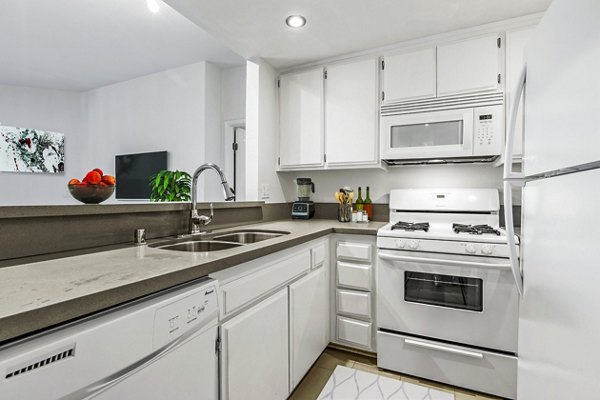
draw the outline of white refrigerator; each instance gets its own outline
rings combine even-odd
[[[525,51],[526,69],[522,77],[524,112],[524,152],[522,173],[514,173],[509,162],[505,167],[504,195],[509,243],[513,241],[512,192],[523,186],[521,248],[520,260],[513,242],[511,260],[515,280],[522,294],[520,305],[518,354],[518,400],[572,399],[600,399],[600,0],[554,0],[533,35]],[[510,160],[518,101],[513,101],[512,119],[507,137],[506,159]]]

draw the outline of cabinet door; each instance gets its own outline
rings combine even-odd
[[[511,115],[512,105],[515,100],[514,95],[514,91],[521,71],[525,64],[524,59],[524,50],[527,42],[533,33],[534,27],[507,32],[506,37],[506,126],[508,131]],[[523,151],[523,125],[522,98],[521,104],[518,110],[513,149],[513,157],[518,160],[522,157]]]
[[[478,92],[490,92],[501,90],[501,85],[498,81],[498,76],[501,72],[501,50],[498,46],[498,34],[486,36],[437,46],[437,86],[438,96],[444,96]]]
[[[431,98],[436,96],[436,50],[434,46],[420,49],[387,55],[383,58],[385,67],[382,73],[383,77],[383,90],[385,94],[384,104],[426,98]]]
[[[250,399],[273,400],[282,400],[287,398],[289,394],[288,325],[288,300],[287,287],[222,325],[222,400],[243,400]]]
[[[291,73],[280,76],[280,167],[309,166],[318,166],[323,164],[323,68],[318,68],[296,73]]]
[[[327,67],[325,119],[326,153],[327,164],[351,164],[373,163],[377,162],[378,138],[378,58],[372,58],[331,65]]]
[[[290,304],[290,353],[291,357],[290,372],[292,389],[298,384],[328,344],[329,340],[329,276],[327,266],[323,266],[297,282],[289,286]]]

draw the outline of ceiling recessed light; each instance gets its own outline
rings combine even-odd
[[[303,27],[306,23],[306,18],[300,15],[291,15],[286,18],[286,25],[292,28],[299,28]]]
[[[157,0],[146,0],[146,3],[148,8],[151,12],[155,14],[159,12],[160,10],[159,4],[158,4]]]

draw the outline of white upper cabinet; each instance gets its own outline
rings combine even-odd
[[[323,142],[323,68],[320,67],[300,72],[281,75],[279,83],[280,87],[280,157],[279,164],[281,168],[300,166],[322,166],[324,161]]]
[[[502,72],[503,55],[502,48],[497,45],[503,42],[500,35],[495,34],[438,45],[437,50],[437,96],[458,95],[468,93],[495,92],[502,89],[502,83],[499,77]]]
[[[378,86],[378,60],[375,56],[367,59],[340,63],[327,66],[325,100],[325,115],[326,161],[328,165],[346,165],[374,163],[378,162]]]
[[[506,32],[506,125],[508,130],[513,104],[516,99],[514,93],[520,73],[525,64],[524,57],[524,50],[527,43],[534,31],[534,27],[520,29]],[[522,158],[523,150],[523,102],[521,98],[521,102],[517,116],[516,125],[514,134],[513,155],[513,161],[518,161]]]
[[[430,47],[424,48],[385,55],[383,60],[384,64],[382,84],[382,88],[385,95],[384,104],[389,103],[426,98],[431,98],[436,96],[436,49],[434,45]]]

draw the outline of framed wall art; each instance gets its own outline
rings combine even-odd
[[[60,173],[64,172],[65,154],[64,147],[65,139],[65,135],[61,133],[52,132],[33,129],[4,126],[0,125],[0,171],[40,173]]]

